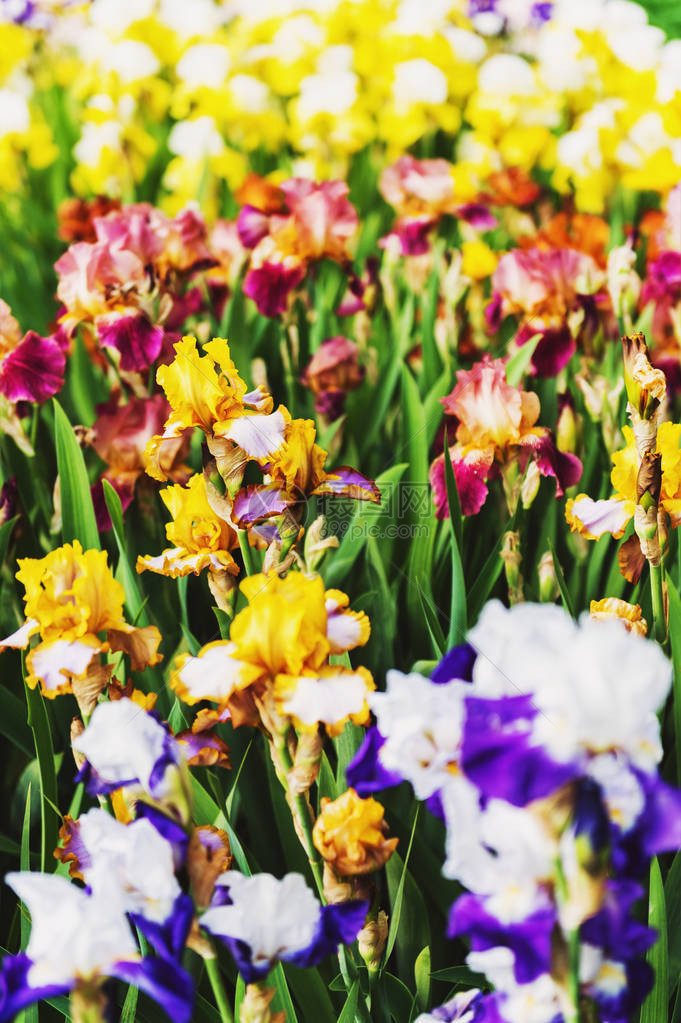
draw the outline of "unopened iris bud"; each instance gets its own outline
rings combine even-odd
[[[646,343],[643,334],[639,333],[632,336],[622,336],[624,364],[624,378],[629,404],[641,420],[652,420],[666,394],[666,380],[663,372],[653,367],[650,362]]]
[[[326,517],[320,514],[306,531],[304,546],[304,560],[309,571],[313,572],[317,571],[328,550],[339,547],[339,538],[333,535],[325,537],[326,525]]]
[[[537,463],[533,461],[529,463],[520,487],[520,496],[523,508],[528,509],[532,504],[537,496],[541,480],[541,474]]]
[[[358,936],[358,946],[360,955],[364,961],[370,974],[376,973],[380,966],[385,949],[389,931],[388,918],[384,910],[379,910],[376,917],[368,919]]]
[[[608,290],[616,315],[624,319],[630,317],[637,303],[641,289],[641,280],[635,269],[636,255],[630,241],[625,244],[612,249],[608,255],[606,277]]]
[[[565,394],[564,399],[557,423],[556,430],[556,435],[557,445],[560,450],[575,453],[577,449],[577,419],[575,415],[573,398]]]
[[[541,602],[550,603],[554,602],[559,592],[552,552],[548,551],[542,555],[537,569],[539,582],[539,597]]]
[[[523,581],[520,569],[522,562],[522,558],[519,548],[519,534],[515,531],[509,531],[504,534],[502,547],[500,554],[504,565],[504,569],[508,586],[509,599],[512,604],[522,602],[524,598],[523,589]]]

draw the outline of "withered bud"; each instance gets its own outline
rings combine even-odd
[[[207,908],[210,904],[217,877],[229,868],[232,860],[229,838],[225,832],[213,826],[202,826],[194,830],[188,845],[186,866],[195,903],[199,909]]]
[[[102,988],[102,980],[81,981],[77,982],[71,992],[70,999],[70,1016],[73,1023],[103,1023],[108,1017],[108,1000]]]
[[[380,909],[376,917],[368,919],[358,935],[358,946],[360,954],[370,973],[374,973],[379,969],[387,941],[389,930],[387,914]]]
[[[624,367],[624,380],[629,403],[641,419],[648,420],[653,418],[666,394],[666,380],[663,372],[653,367],[650,362],[647,345],[643,334],[639,333],[632,336],[622,336]]]
[[[285,1012],[271,1013],[270,1006],[275,993],[275,988],[266,988],[257,983],[253,983],[246,986],[245,996],[240,1009],[239,1023],[285,1023],[286,1016]]]
[[[319,730],[312,732],[304,732],[300,735],[294,758],[293,768],[288,775],[289,790],[296,796],[308,791],[317,779],[320,767],[320,760],[323,747],[323,740]]]
[[[657,452],[646,452],[642,458],[638,473],[636,486],[637,504],[641,505],[646,511],[651,508],[657,508],[660,497],[662,481],[661,454]]]
[[[109,684],[114,668],[113,664],[102,665],[95,657],[82,676],[72,678],[71,688],[83,717],[90,717],[97,703],[99,696]]]
[[[74,717],[71,722],[70,731],[70,740],[73,746],[74,740],[80,736],[85,730],[85,726],[82,720],[78,717]],[[85,755],[72,748],[74,760],[77,770],[80,771],[86,761]]]
[[[226,571],[217,572],[209,569],[208,576],[208,584],[212,595],[218,608],[231,617],[234,611],[234,601],[236,593],[236,579],[232,574]]]

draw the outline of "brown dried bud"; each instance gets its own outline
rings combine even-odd
[[[646,452],[642,458],[638,473],[636,486],[637,504],[642,505],[645,510],[658,506],[660,497],[662,481],[661,454],[656,452]]]
[[[78,717],[74,717],[71,722],[70,731],[70,740],[72,744],[85,730],[85,726],[82,720]],[[86,761],[85,755],[73,749],[72,751],[77,770],[80,771]]]
[[[240,1009],[240,1023],[285,1023],[286,1016],[285,1012],[270,1013],[270,1005],[275,993],[274,988],[266,988],[257,983],[246,985],[245,996]]]
[[[300,735],[295,754],[293,767],[288,776],[288,782],[289,788],[293,795],[299,795],[309,790],[318,777],[320,766],[320,760],[323,747],[323,740],[319,730],[312,732],[304,732]]]
[[[217,877],[229,868],[232,860],[229,838],[223,830],[208,825],[194,829],[188,847],[186,865],[195,904],[200,911],[210,905]]]
[[[645,557],[642,552],[638,535],[634,534],[621,544],[618,553],[618,562],[621,575],[629,582],[635,584],[639,581],[645,564]]]
[[[648,420],[653,418],[666,394],[666,379],[662,371],[653,367],[650,362],[646,342],[643,334],[639,333],[630,337],[622,336],[624,367],[624,379],[629,403],[634,411],[641,419]]]

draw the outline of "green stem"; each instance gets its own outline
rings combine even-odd
[[[234,1023],[234,1019],[232,1011],[226,995],[225,989],[220,974],[216,957],[204,958],[204,962],[215,999],[216,1005],[220,1015],[221,1023]]]
[[[663,569],[662,565],[654,565],[650,564],[650,581],[651,589],[652,609],[654,624],[654,634],[655,638],[661,645],[665,644],[667,636],[666,623],[664,609],[663,584]]]
[[[238,530],[239,543],[244,563],[244,568],[246,575],[256,575],[255,564],[253,557],[253,553],[248,540],[248,535],[246,530]]]
[[[576,928],[566,934],[568,950],[568,976],[567,983],[570,1002],[569,1011],[565,1014],[565,1023],[579,1023],[579,964],[580,958],[579,929]],[[561,861],[557,859],[556,864],[556,893],[559,905],[564,905],[568,898],[568,891],[567,882]]]
[[[302,837],[302,841],[316,884],[321,900],[325,902],[323,891],[323,876],[321,864],[312,837],[312,823],[310,816],[308,803],[304,795],[293,795],[289,790],[287,777],[288,773],[293,767],[293,762],[286,742],[284,738],[277,737],[275,741],[278,756],[284,773],[278,775],[285,790],[289,793],[292,809],[296,816]]]

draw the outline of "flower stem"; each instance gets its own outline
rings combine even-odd
[[[294,814],[298,825],[296,829],[307,856],[321,900],[325,902],[323,890],[323,876],[320,860],[314,845],[312,835],[312,823],[309,810],[309,805],[304,795],[294,795],[289,789],[287,777],[288,773],[293,767],[293,762],[286,741],[282,739],[276,743],[277,754],[283,771],[279,776],[281,782],[289,796],[291,810]]]
[[[662,645],[666,642],[667,632],[664,608],[663,583],[663,568],[661,564],[655,565],[650,563],[650,581],[651,589],[652,609],[654,624],[654,635],[656,640]]]
[[[218,966],[216,957],[206,957],[204,960],[206,969],[213,992],[215,998],[216,1006],[220,1015],[221,1023],[234,1023],[234,1019],[230,1005],[228,1001]]]
[[[246,530],[239,530],[238,535],[240,548],[244,563],[244,568],[246,575],[251,575],[255,574],[255,565],[251,548],[248,539],[248,535]]]

